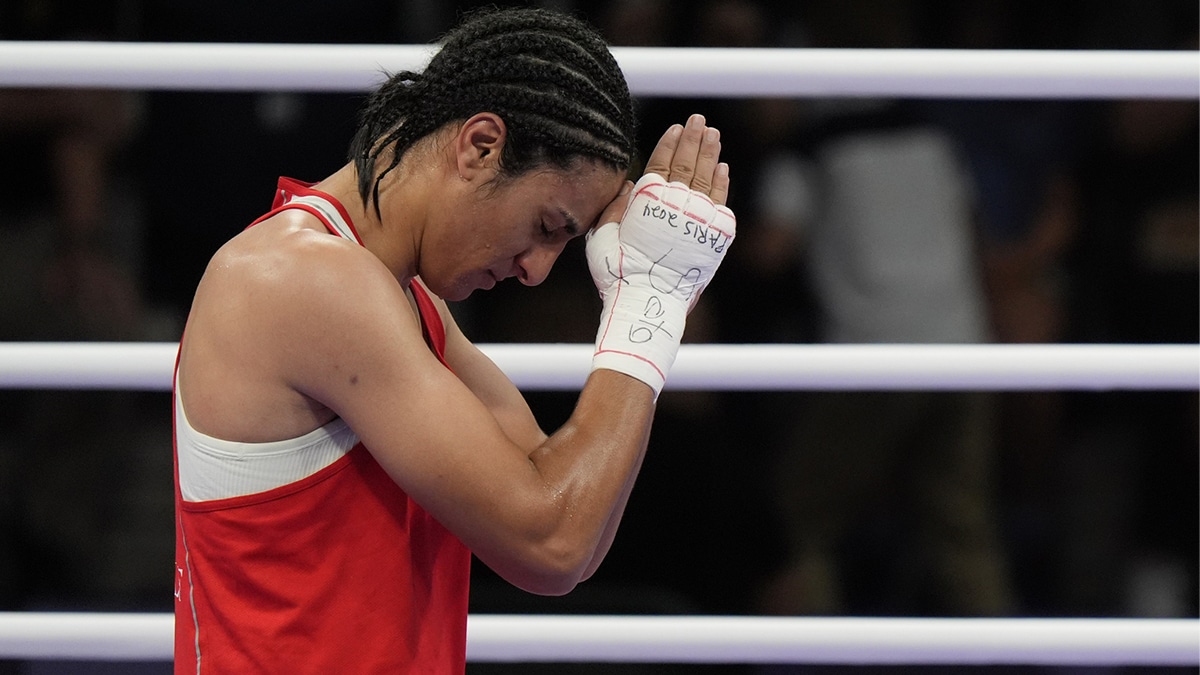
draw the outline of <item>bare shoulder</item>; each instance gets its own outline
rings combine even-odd
[[[306,281],[319,282],[327,273],[340,276],[361,274],[368,279],[373,272],[385,272],[382,264],[363,248],[355,243],[328,233],[316,218],[304,211],[296,209],[283,212],[239,234],[224,245],[210,261],[200,285],[201,293],[207,285],[220,290],[225,283],[250,284],[257,290],[284,291]]]
[[[327,233],[316,219],[300,210],[286,211],[237,235],[214,255],[199,283],[181,348],[180,381],[190,421],[201,431],[232,440],[258,441],[285,438],[316,428],[336,415],[314,394],[326,369],[337,369],[341,360],[360,352],[360,341],[370,341],[384,331],[420,337],[419,326],[408,310],[404,292],[382,263],[363,247]]]

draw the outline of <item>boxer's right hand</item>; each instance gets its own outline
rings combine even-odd
[[[604,223],[588,234],[587,251],[589,267],[604,304],[592,366],[621,371],[648,384],[658,396],[678,349],[688,313],[712,278],[735,235],[735,217],[724,205],[729,183],[727,166],[718,162],[720,149],[719,132],[704,126],[703,118],[694,115],[686,128],[673,127],[662,137],[647,165],[647,171],[629,193],[620,197],[604,215],[610,217],[627,200],[619,221]]]

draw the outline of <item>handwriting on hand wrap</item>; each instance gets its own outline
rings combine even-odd
[[[659,332],[666,334],[668,338],[674,337],[663,327],[666,321],[663,317],[665,313],[661,299],[657,296],[651,296],[647,301],[643,313],[643,318],[638,319],[637,324],[631,325],[629,333],[629,340],[634,343],[640,344],[648,342]],[[653,320],[658,320],[657,325]]]
[[[659,205],[652,205],[648,204],[644,206],[643,215],[660,220],[666,220],[671,227],[678,227],[675,221],[680,214],[676,212]]]
[[[731,239],[729,235],[719,230],[702,225],[694,221],[688,220],[684,226],[684,233],[693,236],[696,242],[700,244],[706,244],[710,246],[714,252],[719,253],[723,252]]]
[[[689,298],[693,290],[701,281],[702,270],[693,266],[682,274],[663,263],[674,249],[669,250],[652,263],[647,273],[651,287],[662,293],[671,294],[682,290],[684,299]],[[677,278],[672,282],[671,277],[678,274]],[[686,288],[682,287],[685,283],[689,282]],[[657,268],[659,274],[655,274]],[[661,288],[659,282],[663,284]]]
[[[722,253],[732,238],[727,233],[690,218],[679,218],[680,214],[663,206],[646,204],[643,209],[643,216],[666,221],[669,226],[677,229],[681,227],[677,220],[683,220],[682,227],[684,234],[701,245],[708,245],[715,253]]]

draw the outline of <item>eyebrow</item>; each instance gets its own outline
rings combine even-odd
[[[560,207],[559,212],[565,222],[565,229],[570,236],[574,237],[579,235],[583,231],[578,221],[568,212]]]

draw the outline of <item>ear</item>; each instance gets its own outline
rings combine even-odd
[[[460,127],[454,142],[455,155],[459,176],[469,182],[482,174],[488,181],[494,176],[498,166],[498,161],[506,139],[507,131],[504,121],[495,113],[484,112],[476,114],[464,122]]]

